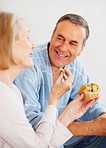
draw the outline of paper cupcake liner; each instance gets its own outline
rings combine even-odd
[[[85,96],[84,99],[87,101],[89,101],[94,99],[98,97],[100,93],[101,92],[85,92],[87,91],[84,92]]]

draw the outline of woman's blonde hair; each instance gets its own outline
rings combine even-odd
[[[20,21],[21,19],[12,13],[2,12],[0,12],[0,68],[1,70],[5,70],[9,69],[10,65],[10,63],[18,64],[15,60],[13,54],[14,43],[16,38],[18,37],[20,28],[22,26],[22,22],[21,24]]]

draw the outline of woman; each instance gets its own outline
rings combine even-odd
[[[39,123],[36,128],[36,132],[34,132],[31,126],[25,116],[22,99],[20,92],[17,87],[12,84],[13,81],[20,72],[25,68],[32,67],[33,63],[31,56],[31,50],[33,49],[33,45],[29,38],[29,32],[25,26],[22,20],[12,13],[0,12],[0,92],[1,90],[0,97],[0,147],[26,148],[36,148],[59,147],[70,138],[72,137],[72,133],[66,128],[72,121],[78,118],[84,114],[89,107],[95,103],[97,99],[92,101],[88,103],[83,100],[83,94],[77,98],[68,105],[60,116],[57,121],[57,108],[58,102],[62,95],[69,90],[72,84],[73,80],[71,73],[67,69],[65,73],[67,75],[67,79],[64,77],[62,71],[58,79],[51,90],[48,106],[46,110],[44,115]],[[61,140],[57,141],[59,136],[61,136]],[[64,79],[64,82],[61,80]]]

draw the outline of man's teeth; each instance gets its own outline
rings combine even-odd
[[[62,57],[67,57],[63,55],[62,55],[57,52],[58,55]]]

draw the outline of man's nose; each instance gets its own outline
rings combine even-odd
[[[63,44],[62,42],[61,49],[61,50],[66,51],[69,49],[69,43],[66,41],[65,40]]]

